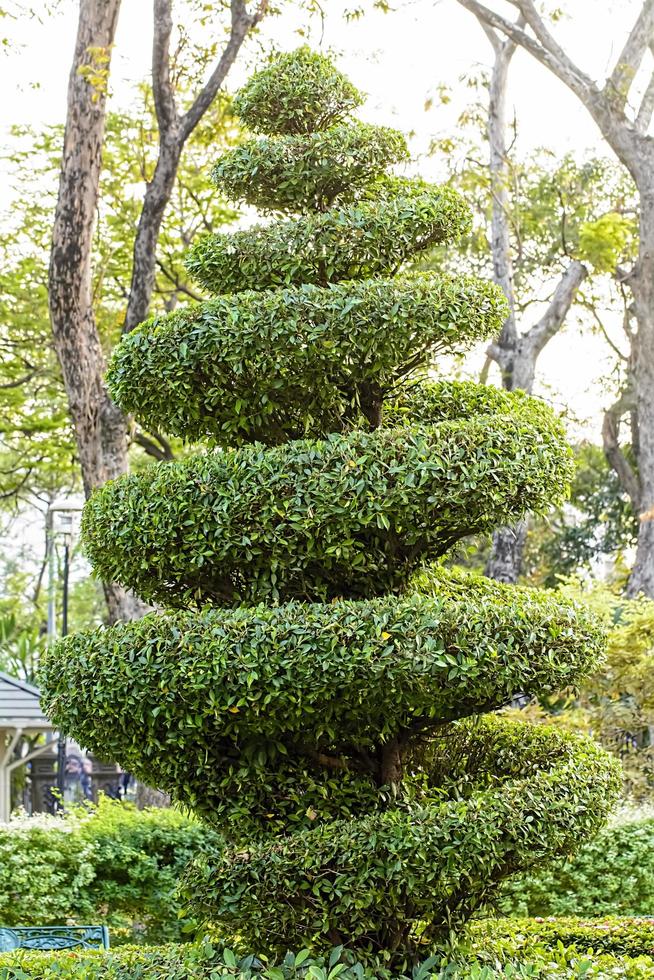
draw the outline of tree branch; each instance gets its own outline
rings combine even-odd
[[[599,91],[593,80],[582,71],[569,59],[547,31],[533,4],[519,0],[511,0],[512,4],[522,13],[538,39],[533,38],[516,24],[498,14],[477,0],[457,0],[460,4],[497,31],[501,32],[530,53],[570,88],[586,106],[590,103],[589,94],[598,95]]]
[[[607,81],[605,89],[609,95],[614,108],[624,109],[630,90],[646,51],[654,36],[654,0],[645,0],[635,23],[619,56],[612,72]]]
[[[268,5],[267,0],[262,0],[253,14],[249,14],[245,3],[241,0],[231,0],[231,28],[228,42],[212,74],[180,121],[180,140],[185,141],[212,103],[233,63],[245,37],[260,21],[265,15]]]
[[[581,284],[587,275],[587,270],[581,262],[574,260],[567,268],[557,284],[554,294],[543,317],[527,332],[526,338],[535,356],[539,354],[548,342],[561,328],[569,311],[576,294]]]
[[[632,412],[635,408],[635,400],[631,390],[627,389],[620,396],[613,406],[605,412],[602,428],[603,447],[606,459],[618,477],[620,484],[629,497],[633,510],[637,515],[640,511],[641,492],[639,478],[631,466],[619,445],[619,435],[621,419],[627,411]]]
[[[651,75],[647,86],[642,98],[635,120],[635,125],[638,132],[643,136],[649,128],[654,112],[654,70]],[[650,49],[654,55],[654,47],[650,44]]]
[[[491,228],[491,250],[495,280],[503,290],[509,306],[509,314],[503,326],[497,343],[500,348],[514,348],[517,338],[515,311],[516,303],[514,285],[514,276],[509,227],[510,200],[509,195],[509,166],[506,142],[506,102],[508,71],[517,44],[511,39],[501,41],[492,29],[488,28],[494,39],[493,44],[495,55],[490,87],[487,128],[490,151],[490,166],[492,205]]]
[[[176,125],[178,120],[174,92],[170,75],[170,42],[173,24],[172,19],[172,0],[154,0],[154,23],[152,61],[152,77],[153,93],[160,138],[166,136]]]

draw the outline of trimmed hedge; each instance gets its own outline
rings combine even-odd
[[[309,133],[326,129],[339,121],[363,103],[363,96],[349,80],[334,65],[328,57],[303,46],[293,52],[276,54],[270,65],[254,73],[236,95],[233,106],[235,112],[246,126],[255,132],[274,134]]]
[[[180,904],[174,895],[183,869],[194,858],[219,848],[221,838],[207,827],[173,810],[136,811],[133,807],[102,798],[93,812],[80,808],[63,818],[29,818],[0,828],[0,926],[43,924],[47,925],[103,923],[111,927],[112,943],[130,941],[163,942],[182,939],[189,921],[180,915]]]
[[[212,179],[224,194],[233,200],[241,200],[260,209],[297,212],[324,210],[337,201],[352,200],[361,186],[382,175],[389,165],[407,159],[408,154],[405,137],[396,130],[352,120],[320,132],[269,138],[250,138],[222,156],[212,170]]]
[[[226,446],[257,440],[269,444],[369,425],[364,412],[379,404],[401,383],[424,371],[436,353],[460,351],[498,331],[506,315],[506,302],[499,287],[467,276],[453,277],[432,273],[397,276],[391,283],[377,278],[323,288],[308,285],[262,292],[248,292],[186,307],[167,315],[151,318],[126,337],[115,349],[106,378],[114,401],[127,413],[136,414],[144,425],[190,439],[208,437]]]
[[[201,239],[190,249],[185,264],[190,275],[211,293],[226,294],[246,290],[265,290],[281,286],[311,284],[325,286],[338,281],[391,274],[416,253],[440,242],[456,239],[469,228],[470,212],[462,198],[450,188],[430,185],[418,180],[383,178],[355,203],[267,225],[257,225],[246,230],[209,236]]]
[[[544,404],[532,399],[516,398],[512,415],[480,415],[424,426],[335,434],[323,440],[300,440],[270,449],[255,444],[235,451],[201,455],[108,482],[85,505],[82,525],[86,552],[98,574],[108,581],[118,581],[146,599],[174,606],[210,601],[218,605],[299,599],[323,601],[343,596],[364,598],[402,589],[417,566],[447,552],[459,538],[517,519],[528,510],[539,512],[565,495],[572,462],[559,422]]]
[[[596,917],[584,918],[569,916],[560,918],[524,917],[516,918],[486,919],[471,923],[464,941],[470,950],[492,952],[503,960],[518,955],[531,956],[535,952],[559,947],[578,950],[580,954],[610,955],[636,957],[654,957],[654,918],[641,918],[610,916],[604,918]]]
[[[555,603],[548,619],[541,600],[467,580],[441,572],[426,573],[411,595],[412,574],[471,533],[492,529],[566,496],[572,462],[559,419],[534,398],[467,385],[417,385],[439,343],[450,349],[480,332],[484,312],[497,324],[503,308],[496,290],[468,283],[486,309],[474,315],[454,289],[433,300],[422,278],[328,288],[341,280],[395,274],[416,251],[461,232],[469,223],[469,210],[451,190],[389,176],[360,186],[364,166],[375,172],[384,148],[378,130],[343,163],[346,128],[337,125],[353,104],[349,85],[325,61],[302,50],[276,59],[237,99],[247,118],[260,129],[323,136],[256,141],[257,154],[270,156],[251,189],[268,205],[323,206],[350,167],[352,202],[228,236],[213,236],[193,248],[188,265],[202,284],[223,294],[222,302],[203,305],[200,323],[220,309],[221,325],[205,374],[194,337],[180,336],[168,382],[173,424],[211,432],[226,444],[217,451],[109,483],[86,506],[82,532],[95,570],[160,603],[222,607],[71,638],[48,654],[42,676],[46,708],[65,730],[159,783],[215,821],[228,838],[223,851],[188,874],[188,898],[253,949],[280,950],[301,941],[318,953],[339,941],[363,957],[402,969],[470,916],[511,872],[572,850],[600,825],[620,790],[616,764],[591,742],[497,719],[477,720],[522,688],[545,689],[592,667],[602,630],[572,606]],[[252,145],[230,158],[235,188],[252,162]],[[313,145],[338,158],[331,190]],[[252,329],[259,311],[278,320],[255,338]],[[152,353],[157,326],[132,341]],[[281,367],[281,349],[294,331],[289,366]],[[302,289],[271,299],[269,288],[302,285]],[[229,610],[265,600],[276,608]],[[355,306],[363,296],[370,306],[359,322]],[[159,386],[157,370],[135,384]],[[115,382],[126,398],[129,371]],[[237,374],[241,394],[225,393]],[[280,388],[273,414],[263,408]],[[416,295],[399,294],[411,282]],[[204,393],[187,397],[193,383]]]
[[[339,947],[323,957],[312,957],[306,948],[272,964],[252,956],[240,957],[231,950],[208,940],[185,946],[112,950],[108,953],[72,952],[35,953],[22,952],[0,955],[0,980],[121,980],[225,980],[230,977],[245,980],[358,980],[497,980],[501,978],[551,980],[649,980],[654,973],[654,957],[644,952],[629,953],[629,949],[648,949],[651,926],[630,920],[584,923],[573,920],[562,921],[553,931],[546,923],[523,921],[515,931],[504,920],[494,921],[486,932],[473,929],[471,939],[448,955],[441,953],[427,957],[413,969],[389,969],[382,965],[368,965],[351,960]],[[608,931],[621,936],[613,953],[603,952],[601,936]],[[587,942],[589,936],[600,944],[589,949]]]
[[[587,915],[654,916],[654,815],[643,819],[632,815],[604,829],[594,841],[588,843],[571,859],[552,868],[511,880],[503,888],[499,904],[503,914],[550,916]]]
[[[490,716],[450,726],[416,755],[426,778],[415,801],[398,798],[392,808],[317,825],[311,832],[301,831],[226,848],[218,862],[194,865],[187,874],[186,893],[196,909],[229,933],[237,933],[247,947],[284,952],[290,935],[302,934],[308,947],[320,950],[328,922],[331,934],[357,950],[393,949],[399,933],[402,948],[411,948],[412,942],[440,943],[478,908],[493,889],[492,881],[556,855],[569,853],[603,824],[619,790],[619,765],[589,740],[526,724],[514,724]]]
[[[365,603],[300,604],[148,617],[103,631],[76,634],[61,650],[46,655],[41,675],[49,693],[45,706],[59,725],[78,734],[86,746],[103,750],[146,781],[170,791],[241,841],[258,832],[315,826],[352,810],[377,810],[382,803],[371,775],[362,770],[360,753],[418,723],[428,726],[504,704],[518,691],[541,692],[565,687],[571,677],[592,670],[602,650],[603,632],[578,606],[527,590],[515,590],[464,574],[434,569],[419,580],[420,593],[378,599]],[[313,764],[322,746],[340,744],[340,758],[350,766],[322,784]],[[86,693],[83,700],[77,696],[80,684]]]

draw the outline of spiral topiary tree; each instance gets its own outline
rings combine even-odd
[[[257,952],[341,944],[393,960],[416,957],[479,907],[507,874],[569,851],[601,824],[619,786],[614,764],[591,742],[489,715],[519,692],[536,694],[560,688],[596,666],[603,632],[586,612],[554,595],[507,587],[433,564],[461,538],[544,508],[564,495],[572,464],[560,423],[543,403],[517,392],[427,378],[434,357],[496,334],[507,311],[499,288],[473,278],[404,271],[408,259],[437,242],[452,240],[468,225],[468,209],[454,191],[386,173],[408,153],[400,133],[350,118],[362,97],[326,58],[304,49],[277,57],[247,83],[234,102],[241,121],[257,134],[218,160],[212,177],[229,194],[275,216],[269,223],[197,242],[187,266],[215,298],[148,321],[118,345],[107,377],[117,403],[148,425],[213,445],[209,451],[109,482],[87,502],[82,526],[86,548],[97,573],[177,611],[70,637],[49,653],[40,672],[47,712],[82,743],[171,794],[223,831],[226,846],[213,864],[192,868],[187,885],[197,907]]]

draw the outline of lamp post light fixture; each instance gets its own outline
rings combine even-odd
[[[47,632],[48,645],[55,641],[58,635],[66,636],[68,631],[68,608],[70,563],[71,551],[77,537],[83,501],[77,497],[61,497],[54,500],[48,508],[46,519],[46,532],[48,571],[48,609]],[[59,731],[57,762],[57,786],[59,797],[57,808],[62,805],[65,786],[66,749],[65,734]],[[57,544],[63,545],[62,591],[61,606],[61,629],[59,633],[57,626]]]

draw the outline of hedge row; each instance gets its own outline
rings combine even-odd
[[[324,288],[308,285],[222,297],[150,319],[126,336],[114,351],[106,379],[115,402],[147,426],[193,440],[208,437],[227,446],[257,440],[267,444],[368,425],[362,409],[388,396],[398,385],[426,368],[437,353],[464,350],[477,341],[496,335],[506,315],[506,302],[499,287],[467,276],[453,277],[429,273],[397,276],[393,281],[376,278]]]
[[[428,424],[333,435],[323,440],[300,440],[269,449],[255,443],[230,452],[215,451],[111,481],[95,492],[84,508],[83,529],[86,552],[97,574],[105,581],[118,581],[148,600],[171,606],[209,602],[218,605],[299,599],[323,601],[343,596],[363,598],[401,590],[420,563],[446,553],[460,538],[515,520],[527,511],[540,512],[565,496],[573,462],[558,419],[537,399],[508,396],[513,412],[501,415],[485,414]]]
[[[652,926],[630,920],[586,923],[568,919],[552,929],[549,924],[530,921],[520,922],[518,929],[499,919],[484,931],[473,928],[469,941],[448,955],[439,954],[428,957],[410,972],[353,962],[339,947],[323,957],[314,958],[306,950],[288,954],[276,963],[265,963],[252,955],[242,958],[228,948],[206,940],[194,945],[150,948],[125,948],[107,953],[74,952],[32,953],[22,952],[0,955],[0,980],[172,980],[328,980],[426,980],[527,980],[651,980],[654,970],[651,940]],[[613,952],[605,953],[601,937],[607,933],[620,937]],[[596,944],[589,947],[589,938]]]
[[[376,745],[419,723],[425,728],[506,703],[517,692],[541,693],[567,686],[570,678],[593,670],[603,646],[603,630],[581,608],[546,594],[510,588],[464,574],[435,569],[420,576],[419,591],[400,598],[389,596],[362,603],[347,601],[157,615],[104,630],[76,633],[61,650],[45,656],[41,674],[49,692],[45,705],[59,725],[75,732],[89,748],[99,747],[150,783],[167,788],[214,820],[231,824],[233,834],[244,838],[256,831],[308,827],[344,813],[343,782],[361,799],[348,801],[359,810],[384,806],[371,775],[357,767],[357,752],[375,752]],[[335,772],[323,790],[310,771],[312,758],[324,745],[339,745],[341,758],[350,758],[353,772]],[[292,778],[284,761],[300,768]],[[259,771],[248,779],[247,766]],[[85,698],[76,695],[82,684]]]
[[[564,863],[531,875],[523,875],[506,883],[503,887],[500,905],[503,914],[546,916],[587,915],[654,916],[654,816],[650,813],[643,819],[637,812],[631,815],[627,814],[600,832],[596,839],[585,845],[575,856]]]
[[[237,147],[221,156],[212,171],[212,179],[223,194],[235,201],[242,201],[263,211],[274,210],[297,212],[325,210],[338,199],[340,203],[354,199],[362,186],[381,176],[390,165],[407,159],[408,154],[405,137],[397,130],[355,121],[332,126],[326,131],[271,137],[247,138]]]
[[[267,225],[258,225],[246,230],[209,236],[199,240],[190,250],[185,263],[189,273],[210,292],[225,294],[251,289],[258,290],[293,284],[327,284],[343,280],[362,279],[381,274],[393,274],[410,256],[439,242],[456,239],[469,228],[470,210],[461,197],[450,188],[430,185],[418,180],[384,178],[375,184],[355,203]]]
[[[70,812],[65,819],[42,817],[16,821],[0,828],[0,926],[105,923],[111,928],[112,941],[166,942],[182,938],[189,921],[177,915],[181,906],[174,896],[182,871],[191,860],[219,847],[219,837],[205,826],[172,810],[136,811],[133,807],[103,798],[93,812],[82,809]]]

